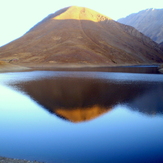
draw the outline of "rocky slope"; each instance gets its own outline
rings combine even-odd
[[[20,64],[50,65],[54,66],[57,64],[68,64],[89,65],[87,64],[100,65],[104,64],[107,65],[132,64],[139,64],[154,63],[163,62],[163,52],[157,44],[147,37],[142,34],[132,27],[118,23],[111,19],[92,10],[86,8],[73,6],[66,8],[62,9],[50,15],[37,24],[22,37],[12,42],[7,45],[0,48],[0,60],[11,62],[9,63]]]
[[[128,25],[129,25],[135,28],[144,34],[149,37],[153,40],[158,43],[161,43],[163,40],[163,9],[148,9],[141,11],[137,13],[132,14],[128,16],[125,18],[119,19],[118,22]]]

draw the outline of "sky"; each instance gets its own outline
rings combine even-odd
[[[72,6],[77,6],[86,7],[96,11],[111,18],[115,20],[117,20],[120,18],[125,17],[133,13],[136,13],[142,10],[149,8],[163,8],[163,0],[107,0],[0,0],[0,46],[2,46],[20,37],[24,34],[32,27],[48,15],[55,12],[60,9],[65,7]]]

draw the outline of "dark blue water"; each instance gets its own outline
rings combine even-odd
[[[43,161],[48,163],[59,162],[73,163],[120,162],[163,162],[163,74],[127,73],[100,72],[52,71],[34,71],[32,72],[0,73],[0,156],[23,159]]]

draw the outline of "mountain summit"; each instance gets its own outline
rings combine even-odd
[[[111,65],[124,64],[155,63],[159,62],[163,62],[163,52],[157,44],[147,37],[132,27],[125,25],[119,23],[97,12],[87,8],[82,7],[72,6],[60,10],[48,16],[32,28],[23,36],[7,45],[0,48],[0,60],[7,61],[17,64],[27,64],[31,63],[36,65],[43,64],[53,65],[58,64],[99,64]]]

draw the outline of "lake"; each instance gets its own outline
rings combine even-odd
[[[0,156],[23,159],[40,161],[50,163],[77,163],[126,162],[163,162],[163,75],[158,73],[155,67],[146,67],[145,69],[136,67],[135,74],[132,68],[127,67],[125,71],[118,70],[86,71],[40,71],[0,73]]]

